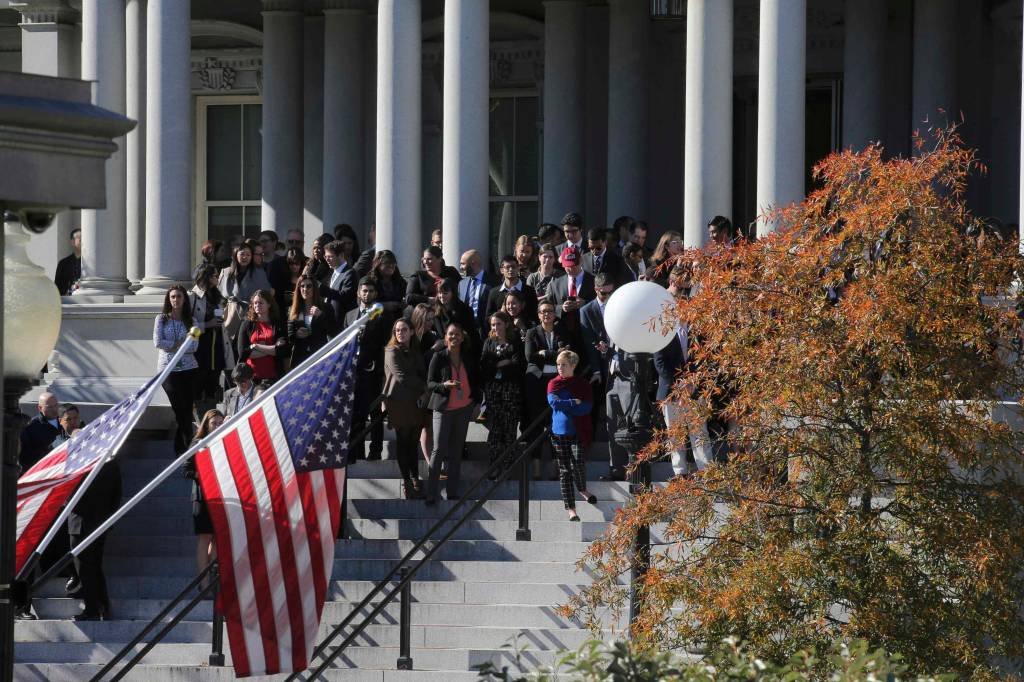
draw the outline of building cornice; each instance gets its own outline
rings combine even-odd
[[[24,0],[20,2],[9,2],[9,8],[20,12],[22,19],[22,25],[61,23],[68,24],[73,24],[81,21],[80,12],[74,8],[65,0]]]

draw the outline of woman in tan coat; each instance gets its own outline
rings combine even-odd
[[[406,499],[419,499],[423,497],[422,485],[419,477],[417,457],[419,436],[428,419],[428,411],[419,404],[426,388],[426,374],[420,351],[413,345],[413,331],[408,322],[400,317],[393,325],[391,338],[386,347],[384,365],[385,380],[383,393],[391,427],[395,430],[397,458],[403,482],[403,491]]]

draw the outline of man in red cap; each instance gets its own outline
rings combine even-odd
[[[564,321],[573,336],[579,334],[579,308],[595,298],[594,277],[583,269],[581,252],[575,247],[569,246],[562,249],[559,260],[565,271],[564,275],[555,278],[548,286],[546,298],[554,303],[556,316]]]

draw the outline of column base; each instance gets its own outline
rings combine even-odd
[[[192,282],[182,280],[178,280],[168,277],[159,276],[157,277],[149,277],[143,278],[139,284],[139,288],[135,289],[135,294],[141,296],[163,296],[171,286],[179,284],[186,287],[186,289],[191,288]]]
[[[130,295],[128,279],[120,278],[94,277],[87,277],[82,279],[78,289],[73,292],[73,296],[87,296],[122,297],[126,295]]]

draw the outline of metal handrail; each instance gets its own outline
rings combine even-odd
[[[321,656],[334,640],[379,593],[405,568],[410,569],[390,591],[312,673],[315,680],[369,625],[373,620],[415,576],[418,571],[486,501],[508,477],[514,467],[543,443],[548,431],[546,427],[523,449],[517,451],[516,446],[528,438],[535,429],[550,418],[550,408],[546,408],[505,450],[502,457],[496,459],[470,488],[414,545],[352,610],[313,651],[311,661]],[[435,544],[430,547],[416,564],[409,565],[416,553],[420,551],[442,527],[450,521],[457,511],[467,503],[475,492],[491,476],[496,476],[487,490],[470,508],[467,513],[456,521]],[[300,671],[291,674],[284,682],[291,682],[299,679]]]
[[[98,682],[106,674],[138,644],[208,575],[212,574],[210,581],[164,628],[111,679],[119,680],[140,662],[150,650],[163,640],[170,631],[207,596],[217,592],[219,575],[218,561],[215,559],[205,568],[158,614],[93,677],[89,682]],[[384,418],[384,414],[377,409],[384,400],[383,396],[378,396],[369,406],[368,413],[373,415],[361,431],[349,439],[349,447],[365,438],[375,425]],[[211,655],[211,666],[215,657],[223,665],[223,655],[218,646],[218,614],[215,609],[214,618],[213,651]]]

